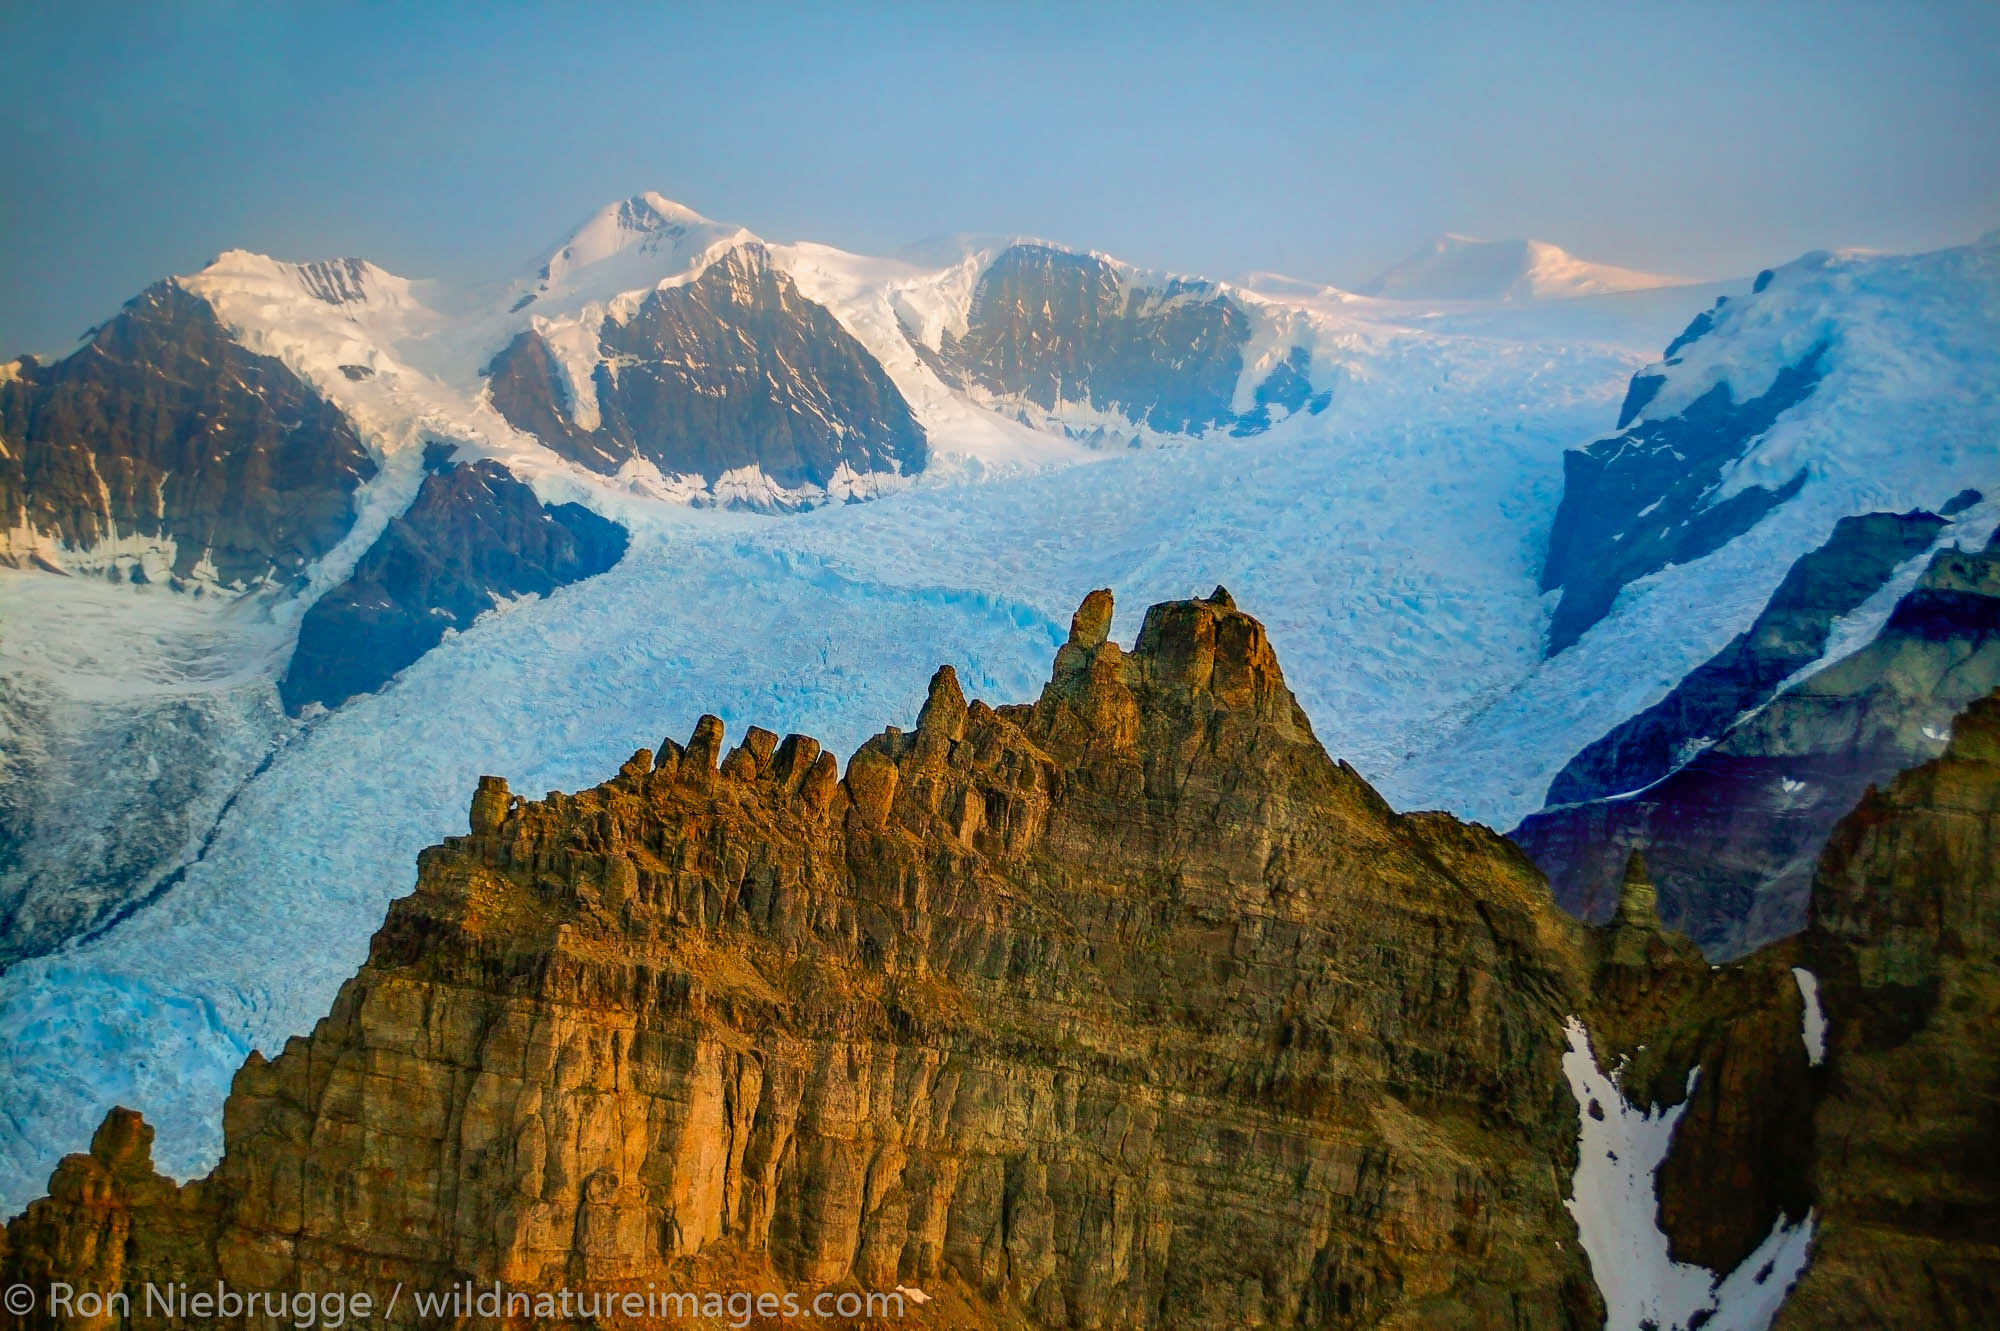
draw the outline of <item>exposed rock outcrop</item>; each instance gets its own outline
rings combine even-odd
[[[1630,1100],[1642,1106],[1686,1105],[1657,1178],[1658,1217],[1673,1259],[1728,1273],[1740,1266],[1780,1221],[1798,1222],[1812,1209],[1809,1168],[1813,1098],[1807,1055],[1800,1040],[1802,1003],[1783,951],[1771,951],[1737,967],[1712,968],[1689,938],[1663,925],[1644,857],[1633,851],[1621,879],[1616,908],[1603,930],[1591,930],[1593,1023],[1608,1055],[1620,1063],[1619,1085]]]
[[[1820,1255],[1783,1326],[1976,1326],[1996,1296],[2000,1195],[1991,1143],[2000,1064],[1982,1033],[1999,1008],[2000,697],[1962,720],[1950,754],[1864,802],[1828,847],[1807,938],[1720,969],[1663,924],[1642,856],[1628,858],[1612,923],[1590,929],[1556,911],[1533,867],[1503,839],[1440,814],[1399,815],[1317,744],[1258,626],[1219,587],[1210,599],[1153,606],[1130,653],[1109,640],[1110,595],[1087,597],[1037,702],[996,708],[965,699],[949,666],[938,671],[913,731],[884,730],[840,768],[812,739],[752,729],[731,749],[715,716],[589,791],[528,802],[482,777],[465,834],[423,852],[416,891],[393,904],[363,966],[312,1033],[242,1066],[225,1111],[225,1156],[208,1178],[177,1187],[151,1170],[143,1121],[116,1110],[0,1242],[0,1281],[132,1292],[149,1280],[279,1291],[444,1290],[466,1279],[520,1290],[923,1289],[900,1325],[1086,1327],[1337,1326],[1596,1327],[1604,1313],[1566,1204],[1581,1113],[1560,1067],[1568,1017],[1581,1013],[1634,1104],[1686,1104],[1659,1182],[1659,1219],[1677,1259],[1728,1270],[1779,1224],[1819,1216]],[[97,1326],[40,1310],[0,1325]],[[388,1325],[436,1324],[407,1299]]]
[[[176,1192],[133,1164],[132,1129],[113,1125],[10,1230],[5,1276],[70,1269],[113,1284],[157,1268],[246,1288],[440,1288],[467,1277],[537,1288],[680,1286],[718,1272],[792,1288],[918,1286],[939,1296],[911,1324],[1117,1327],[1251,1325],[1592,1326],[1602,1316],[1563,1201],[1578,1120],[1559,1068],[1563,1017],[1584,1001],[1584,945],[1525,860],[1492,834],[1439,815],[1400,817],[1316,743],[1257,622],[1216,598],[1153,607],[1130,653],[1108,640],[1109,595],[1088,599],[1037,703],[997,708],[965,700],[950,669],[940,669],[914,731],[885,730],[839,769],[814,741],[752,729],[727,754],[714,717],[590,791],[526,803],[483,780],[466,835],[423,853],[417,891],[394,904],[365,964],[312,1034],[241,1070],[225,1114],[226,1155],[210,1177]]]
[[[45,367],[25,357],[0,374],[0,560],[19,566],[35,563],[123,578],[201,581],[225,588],[289,582],[344,535],[353,521],[353,493],[377,466],[344,416],[279,361],[249,352],[231,338],[207,303],[169,280],[145,290],[71,356]]]
[[[1238,422],[1232,404],[1250,334],[1250,319],[1240,304],[1214,283],[1175,278],[1152,286],[1102,258],[1043,245],[1019,244],[1006,248],[990,262],[974,291],[964,334],[946,336],[939,355],[942,368],[1002,400],[1019,401],[1049,413],[1076,405],[1118,415],[1159,433],[1193,433]],[[1298,370],[1288,365],[1261,403],[1267,422],[1270,405],[1306,400],[1311,388],[1290,383]]]
[[[1940,753],[1954,715],[2000,685],[2000,545],[1982,550],[1941,549],[1868,646],[1816,672],[1720,729],[1718,740],[1676,771],[1636,794],[1541,810],[1509,834],[1547,873],[1558,902],[1587,919],[1604,919],[1611,910],[1624,857],[1642,848],[1660,889],[1663,915],[1717,958],[1732,958],[1803,929],[1815,866],[1829,832],[1870,787]],[[1744,641],[1691,676],[1687,688],[1648,714],[1664,725],[1705,710],[1711,717],[1742,696],[1727,678],[1706,677],[1717,664],[1760,652],[1767,630],[1789,640],[1800,620],[1774,603]],[[1637,725],[1613,736],[1641,755],[1665,741]]]
[[[295,714],[312,702],[332,707],[354,695],[374,691],[441,641],[447,630],[464,630],[481,614],[514,597],[547,595],[557,588],[607,571],[624,555],[628,538],[624,528],[576,504],[541,505],[532,490],[495,461],[452,462],[447,448],[433,444],[426,456],[427,474],[409,509],[391,521],[345,582],[324,594],[307,612],[279,691],[285,707]]]
[[[928,444],[908,405],[877,361],[827,309],[803,296],[790,276],[773,265],[761,244],[736,246],[684,284],[659,286],[631,309],[606,315],[595,331],[589,403],[581,404],[547,340],[537,331],[522,332],[488,367],[490,399],[507,421],[583,465],[608,475],[633,458],[644,458],[669,477],[697,476],[712,485],[734,470],[755,468],[782,490],[835,487],[842,474],[913,474],[924,469]]]
[[[1812,1266],[1776,1324],[1778,1331],[1814,1328],[1990,1327],[2000,1304],[2000,1050],[1993,1036],[2000,1017],[2000,694],[1977,703],[1958,720],[1946,754],[1871,792],[1832,835],[1814,881],[1811,927],[1800,948],[1825,1008],[1826,1090],[1817,1112],[1814,1181],[1823,1217]]]
[[[1663,700],[1619,725],[1575,756],[1553,780],[1545,801],[1551,805],[1577,803],[1641,789],[1668,774],[1686,758],[1689,747],[1719,737],[1746,712],[1766,702],[1795,673],[1819,660],[1826,650],[1833,624],[1887,584],[1900,564],[1928,549],[1948,520],[1921,510],[1902,514],[1874,513],[1840,519],[1826,542],[1797,560],[1754,622],[1712,658],[1688,674]]]
[[[1674,415],[1639,419],[1618,434],[1564,454],[1564,491],[1553,526],[1541,580],[1543,591],[1562,590],[1549,630],[1548,655],[1563,651],[1609,611],[1620,589],[1637,578],[1709,554],[1752,527],[1767,511],[1794,495],[1805,479],[1803,470],[1775,488],[1749,484],[1723,497],[1717,483],[1726,469],[1785,412],[1810,396],[1821,375],[1826,346],[1822,343],[1779,371],[1767,391],[1738,403],[1727,383],[1719,383]],[[1648,370],[1634,377],[1622,418],[1641,413],[1664,379]]]

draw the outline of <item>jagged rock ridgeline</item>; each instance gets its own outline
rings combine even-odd
[[[1087,597],[1034,705],[967,703],[949,667],[937,672],[914,731],[884,730],[840,766],[811,739],[751,728],[733,749],[712,715],[593,790],[528,802],[482,777],[464,835],[422,853],[416,891],[393,904],[364,964],[311,1035],[243,1064],[224,1113],[225,1155],[208,1178],[177,1186],[152,1171],[144,1121],[115,1110],[0,1243],[0,1281],[121,1291],[170,1280],[265,1290],[441,1289],[467,1279],[530,1289],[919,1287],[932,1296],[907,1322],[949,1327],[1591,1326],[1605,1315],[1568,1201],[1580,1112],[1559,1065],[1569,1017],[1581,1013],[1634,1105],[1682,1105],[1651,1224],[1674,1256],[1755,1284],[1759,1238],[1816,1214],[1823,1251],[1781,1326],[1851,1326],[1864,1291],[1882,1325],[1976,1326],[1994,1298],[2000,1190],[1985,1124],[2000,1070],[1978,1031],[2000,1006],[1993,867],[2000,826],[2000,696],[1961,719],[1950,752],[1851,815],[1822,862],[1808,935],[1720,969],[1663,925],[1642,858],[1627,862],[1612,923],[1596,930],[1562,915],[1529,863],[1494,834],[1438,814],[1399,815],[1317,744],[1258,623],[1215,596],[1152,607],[1130,652],[1109,640],[1110,594]],[[32,1314],[11,1325],[86,1325]],[[1919,1168],[1913,1140],[1947,1169]]]
[[[1562,1017],[1582,1004],[1580,928],[1554,908],[1529,864],[1496,836],[1436,814],[1402,818],[1318,746],[1258,624],[1218,597],[1153,607],[1131,652],[1108,640],[1109,594],[1087,599],[1038,702],[998,708],[967,701],[942,669],[913,732],[884,731],[839,768],[812,740],[753,729],[729,752],[714,717],[594,790],[527,802],[483,780],[466,835],[424,852],[416,892],[394,904],[365,964],[312,1034],[243,1066],[225,1113],[226,1154],[210,1178],[178,1190],[151,1180],[136,1125],[117,1119],[10,1231],[9,1272],[83,1271],[111,1287],[163,1269],[249,1287],[441,1286],[464,1277],[617,1289],[722,1270],[791,1287],[919,1285],[955,1311],[934,1324],[1133,1327],[1261,1324],[1596,1325],[1601,1313],[1563,1201],[1577,1117],[1559,1070]]]
[[[619,318],[607,314],[593,331],[590,402],[581,403],[549,343],[538,330],[522,331],[487,369],[491,402],[510,423],[572,460],[607,475],[641,457],[670,477],[695,475],[712,484],[739,468],[756,468],[782,489],[833,486],[842,473],[919,473],[928,459],[927,437],[883,368],[826,308],[802,296],[790,275],[773,265],[762,245],[737,245],[682,285],[660,285]]]
[[[622,527],[574,503],[542,505],[532,490],[495,461],[453,462],[448,448],[435,445],[426,453],[427,474],[409,509],[391,521],[345,582],[323,595],[307,612],[278,692],[287,710],[295,714],[313,702],[332,708],[354,695],[375,690],[439,643],[447,630],[464,630],[481,614],[510,598],[547,595],[558,587],[602,573],[615,565],[627,549],[628,535]]]
[[[1844,519],[1826,547],[1800,560],[1751,630],[1687,678],[1661,703],[1585,751],[1557,783],[1565,792],[1627,780],[1646,788],[1540,811],[1510,833],[1548,875],[1558,902],[1588,919],[1602,919],[1611,908],[1623,856],[1643,848],[1660,888],[1665,916],[1717,958],[1734,958],[1804,928],[1815,867],[1828,834],[1867,789],[1939,754],[1955,714],[2000,685],[2000,544],[1964,550],[1950,536],[1868,645],[1778,690],[1800,662],[1824,650],[1826,616],[1886,575],[1892,559],[1937,525],[1918,514]],[[1669,774],[1653,779],[1670,745],[1699,750]]]
[[[0,370],[0,561],[103,573],[111,577],[235,587],[290,582],[345,534],[353,520],[353,495],[377,465],[344,416],[278,360],[250,352],[232,339],[207,303],[170,280],[148,288],[69,357],[45,366],[23,357]]]

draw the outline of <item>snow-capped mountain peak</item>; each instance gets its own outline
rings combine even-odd
[[[244,249],[223,251],[207,267],[185,280],[190,286],[260,289],[267,300],[284,302],[302,295],[336,309],[361,307],[396,308],[412,300],[412,282],[358,257],[290,263]]]
[[[586,220],[551,255],[547,264],[551,278],[587,266],[636,246],[658,249],[662,243],[672,243],[692,230],[720,225],[691,209],[656,192],[646,191],[601,207]]]
[[[522,283],[516,309],[537,302],[601,299],[654,285],[659,281],[701,269],[721,251],[758,238],[740,226],[714,221],[656,192],[646,191],[601,207],[544,258],[532,280]]]
[[[1688,284],[1692,279],[1655,274],[1581,259],[1553,244],[1537,240],[1488,240],[1448,233],[1440,235],[1360,288],[1360,294],[1388,299],[1516,302],[1566,298]]]

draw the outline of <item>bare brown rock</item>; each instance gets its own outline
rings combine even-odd
[[[1780,1328],[1992,1327],[2000,1318],[2000,1047],[1993,1035],[2000,1026],[2000,693],[1961,715],[1946,753],[1869,795],[1835,831],[1820,862],[1801,960],[1817,974],[1827,1021],[1827,1088],[1817,1114],[1814,1178],[1823,1214],[1812,1265],[1776,1324]]]
[[[140,294],[74,353],[47,367],[24,358],[0,383],[0,565],[56,567],[46,557],[60,546],[59,561],[119,578],[149,577],[137,555],[115,553],[133,537],[161,546],[170,580],[209,581],[220,587],[291,586],[348,531],[354,517],[354,491],[377,471],[375,461],[344,415],[278,360],[248,351],[231,338],[209,304],[175,282],[166,280]]]
[[[119,1232],[127,1266],[88,1268],[115,1287],[141,1265],[253,1288],[442,1288],[467,1277],[528,1288],[623,1289],[724,1280],[752,1288],[922,1288],[936,1294],[905,1326],[1594,1326],[1602,1314],[1563,1201],[1574,1156],[1576,1111],[1559,1069],[1562,1018],[1586,1001],[1586,945],[1525,858],[1492,833],[1438,815],[1400,816],[1317,744],[1257,623],[1218,600],[1154,606],[1129,654],[1084,623],[1033,707],[970,704],[941,669],[914,732],[884,731],[838,769],[809,739],[746,739],[717,774],[722,725],[705,716],[683,754],[668,746],[596,789],[522,804],[483,783],[470,834],[424,852],[417,891],[393,905],[364,965],[311,1035],[241,1069],[225,1115],[226,1154],[210,1178],[175,1190],[120,1146],[64,1166],[57,1192],[9,1229],[8,1271],[84,1270],[90,1233]],[[90,1212],[65,1199],[69,1177],[103,1179]]]

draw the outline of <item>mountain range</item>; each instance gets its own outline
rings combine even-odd
[[[0,365],[0,1095],[0,1201],[25,1203],[85,1123],[124,1103],[144,1109],[157,1165],[187,1178],[225,1158],[222,1101],[243,1060],[305,1033],[371,953],[367,938],[484,773],[555,791],[592,787],[641,733],[686,732],[702,713],[809,733],[856,764],[883,718],[916,716],[939,658],[982,695],[1027,698],[1045,681],[1079,588],[1107,585],[1132,606],[1224,581],[1256,606],[1312,734],[1376,798],[1511,830],[1567,908],[1596,923],[1615,919],[1635,850],[1650,867],[1661,920],[1722,962],[1808,929],[1829,838],[1868,789],[1944,754],[1956,715],[1994,689],[2000,471],[2000,240],[1915,256],[1817,251],[1738,282],[1693,284],[1575,260],[1549,245],[1444,239],[1358,294],[1265,278],[1243,285],[1158,272],[1041,240],[957,241],[888,259],[770,241],[648,193],[609,205],[517,274],[464,287],[399,277],[359,258],[293,263],[237,251],[143,292],[62,359]],[[1731,1269],[1749,1250],[1731,1238],[1705,1265]]]

